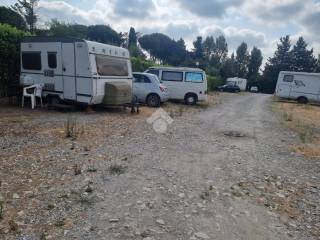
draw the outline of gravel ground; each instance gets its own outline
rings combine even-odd
[[[1,197],[4,208],[0,225],[0,239],[142,239],[146,240],[207,239],[320,239],[320,197],[319,177],[320,159],[308,159],[291,152],[289,146],[300,140],[298,136],[282,127],[277,116],[270,111],[271,96],[258,94],[222,94],[221,104],[196,111],[179,111],[165,134],[157,134],[146,121],[154,110],[145,108],[139,116],[118,112],[72,113],[77,120],[79,132],[76,139],[66,139],[64,133],[64,125],[69,114],[50,111],[35,111],[6,108],[0,108],[0,150]]]

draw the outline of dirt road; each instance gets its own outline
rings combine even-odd
[[[168,240],[226,239],[230,240],[299,239],[319,239],[320,233],[320,195],[319,182],[320,159],[306,159],[290,151],[290,145],[300,140],[298,136],[282,127],[279,120],[271,110],[272,96],[257,94],[227,94],[222,97],[222,103],[199,112],[187,114],[175,118],[165,134],[157,134],[145,120],[150,114],[129,118],[131,125],[112,118],[104,119],[103,114],[83,115],[79,112],[78,117],[86,126],[87,135],[71,143],[61,137],[55,129],[62,124],[65,118],[64,114],[50,113],[23,124],[45,125],[39,141],[32,132],[29,139],[15,130],[15,138],[7,137],[2,149],[9,154],[3,159],[2,173],[6,182],[3,192],[9,198],[15,190],[21,197],[19,186],[23,186],[24,191],[31,188],[30,183],[35,184],[28,199],[23,199],[24,209],[19,204],[22,200],[16,195],[6,203],[21,230],[13,232],[11,222],[9,233],[2,235],[6,239],[49,239]],[[8,147],[20,141],[33,150],[29,155],[23,154],[28,162],[23,161],[21,150]],[[18,165],[23,165],[22,171],[16,171]],[[21,184],[16,177],[19,173],[21,177]],[[14,158],[20,161],[14,165]],[[8,164],[5,159],[13,159]],[[91,128],[101,129],[94,132]],[[108,124],[112,124],[112,133]],[[11,185],[16,181],[16,186]]]
[[[127,172],[117,177],[103,178],[96,183],[104,192],[100,199],[88,213],[88,221],[84,225],[94,226],[94,230],[88,233],[79,235],[71,231],[69,236],[84,239],[161,239],[165,240],[188,239],[255,239],[317,239],[308,231],[316,228],[319,221],[319,205],[311,207],[307,201],[303,206],[303,198],[314,198],[315,202],[320,191],[308,191],[308,187],[312,187],[319,182],[319,162],[310,162],[289,152],[288,147],[291,142],[297,141],[297,137],[281,127],[278,120],[270,111],[271,96],[259,95],[226,96],[221,105],[182,119],[176,119],[165,135],[155,134],[152,128],[141,122],[141,128],[136,130],[136,136],[123,137],[120,144],[113,144],[101,146],[111,152],[124,152],[129,155]],[[309,213],[309,224],[302,215]],[[112,143],[117,143],[116,138]]]

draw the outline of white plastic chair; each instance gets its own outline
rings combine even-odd
[[[22,107],[24,107],[24,101],[25,97],[30,97],[31,99],[31,106],[33,110],[36,106],[36,97],[40,98],[41,106],[41,107],[43,106],[42,97],[42,92],[44,85],[45,84],[34,84],[36,85],[29,86],[24,88],[23,90],[22,103]],[[30,90],[33,89],[32,93],[28,93],[28,90]]]

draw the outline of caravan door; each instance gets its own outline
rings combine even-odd
[[[63,86],[63,91],[64,99],[69,100],[76,100],[76,82],[75,55],[75,47],[74,43],[62,43],[62,66]]]

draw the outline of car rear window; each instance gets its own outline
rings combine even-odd
[[[159,76],[159,70],[153,69],[151,69],[146,72],[152,74],[153,74],[157,76]]]
[[[163,71],[162,74],[162,80],[165,81],[183,81],[183,72],[166,71]]]

